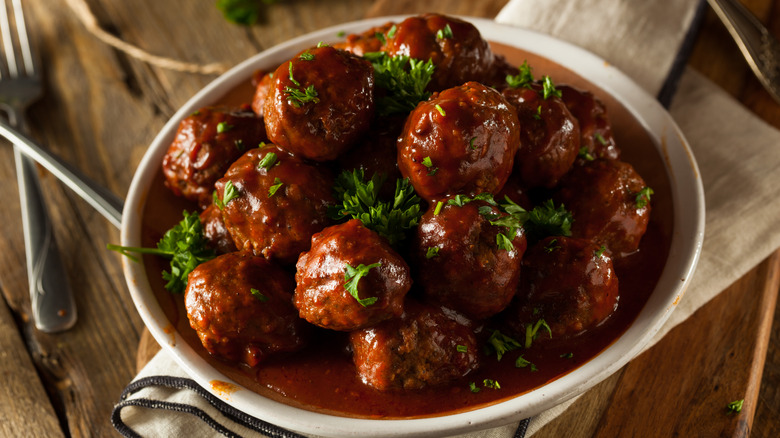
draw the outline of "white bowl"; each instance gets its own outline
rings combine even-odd
[[[295,432],[328,436],[435,436],[460,433],[508,424],[539,413],[581,393],[603,380],[624,365],[641,351],[666,320],[686,290],[700,254],[704,230],[704,199],[702,185],[693,154],[676,124],[656,100],[605,61],[582,49],[548,36],[478,18],[466,18],[477,26],[485,39],[535,53],[576,72],[625,107],[647,132],[664,164],[671,184],[671,207],[673,211],[673,232],[668,258],[658,283],[643,309],[629,328],[605,350],[578,368],[545,385],[511,399],[471,411],[427,418],[388,420],[359,419],[322,414],[289,406],[269,399],[242,387],[215,369],[185,342],[170,342],[181,337],[175,332],[152,292],[143,264],[125,261],[124,270],[128,286],[139,313],[156,340],[166,349],[194,380],[230,405],[246,413]],[[400,22],[404,17],[385,17],[349,23],[308,34],[272,48],[245,61],[218,78],[190,99],[163,128],[145,155],[133,179],[125,205],[121,234],[122,245],[141,246],[141,219],[148,192],[160,170],[161,160],[173,138],[180,120],[200,108],[215,102],[228,91],[247,81],[255,70],[275,67],[301,51],[322,41],[335,41],[339,32],[356,33],[390,21]],[[212,390],[212,381],[228,382],[238,388],[228,393]]]

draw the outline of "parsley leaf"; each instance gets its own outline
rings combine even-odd
[[[646,207],[650,203],[651,196],[655,192],[649,187],[644,187],[636,194],[635,199],[636,208],[639,209]]]
[[[531,84],[535,81],[532,72],[532,68],[528,65],[527,61],[523,61],[525,62],[519,67],[519,73],[516,75],[506,75],[506,81],[509,86],[513,88],[519,88],[523,87],[527,88],[531,88]]]
[[[248,26],[254,24],[258,21],[263,4],[268,5],[276,2],[278,0],[217,0],[216,6],[222,13],[226,20],[235,24]]]
[[[449,24],[446,24],[444,28],[438,30],[436,34],[437,39],[450,39],[454,36],[452,32],[451,28]]]
[[[274,184],[268,188],[268,196],[269,198],[273,196],[283,185],[284,184],[278,177],[274,179]]]
[[[258,164],[259,168],[269,169],[277,163],[278,159],[277,154],[273,152],[269,152],[262,158]]]
[[[374,304],[378,299],[377,297],[373,297],[362,299],[359,298],[358,283],[361,278],[367,275],[372,268],[378,267],[382,264],[378,262],[367,266],[363,264],[358,265],[357,267],[353,267],[348,264],[345,265],[345,279],[344,288],[364,307]]]
[[[487,340],[484,348],[487,355],[496,354],[497,360],[501,360],[504,354],[508,352],[523,347],[518,341],[513,338],[503,334],[495,329]]]
[[[253,288],[250,288],[250,290],[251,294],[261,302],[265,302],[269,301],[269,298],[257,289]]]
[[[318,94],[313,85],[303,88],[299,82],[293,77],[293,65],[291,61],[289,64],[289,78],[296,87],[286,86],[283,91],[287,96],[287,102],[297,108],[308,102],[317,103],[320,101]]]
[[[418,103],[428,99],[431,94],[426,88],[432,77],[435,67],[431,59],[426,62],[420,60],[416,60],[405,55],[389,56],[384,52],[370,52],[363,56],[373,64],[375,75],[375,84],[386,91],[386,94],[377,100],[377,111],[380,116],[384,116],[396,114],[406,114],[415,108]]]
[[[539,335],[539,331],[542,327],[546,329],[551,339],[552,337],[551,329],[544,319],[540,319],[534,324],[526,323],[525,340],[525,345],[524,345],[526,349],[531,347],[533,340],[537,339]]]
[[[377,197],[385,179],[383,175],[375,174],[366,182],[363,169],[357,169],[351,172],[345,170],[336,179],[334,186],[334,195],[338,203],[329,209],[329,216],[336,221],[348,218],[360,219],[364,226],[387,238],[392,245],[406,238],[406,231],[417,225],[422,214],[420,205],[421,201],[414,191],[408,179],[397,179],[393,200],[381,200]]]
[[[186,287],[188,274],[200,264],[214,258],[216,253],[208,247],[206,239],[203,234],[203,227],[197,212],[190,213],[183,211],[183,220],[166,232],[162,239],[157,244],[157,248],[126,247],[118,245],[108,244],[107,248],[118,252],[136,261],[140,261],[129,253],[160,255],[170,259],[170,272],[166,271],[162,273],[163,279],[167,281],[165,288],[169,291],[175,293],[183,293]]]
[[[740,400],[736,400],[729,403],[728,402],[727,408],[730,413],[736,413],[741,412],[744,403],[744,399]]]
[[[554,85],[550,76],[546,75],[543,79],[543,97],[546,101],[550,96],[554,96],[560,98],[562,97],[562,93],[560,90],[556,89]]]

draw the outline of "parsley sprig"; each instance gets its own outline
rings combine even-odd
[[[304,104],[309,102],[318,103],[320,100],[317,92],[313,85],[303,88],[299,81],[296,80],[293,75],[293,65],[291,61],[289,64],[289,79],[296,87],[286,86],[283,91],[287,96],[287,101],[292,105],[297,108],[301,107]]]
[[[431,94],[426,88],[432,77],[435,67],[432,60],[425,61],[413,59],[405,55],[390,56],[385,52],[370,52],[363,56],[373,64],[375,76],[375,84],[386,91],[386,95],[379,98],[377,102],[377,109],[380,116],[409,113],[420,102],[428,99]]]
[[[421,201],[406,178],[396,180],[395,192],[392,200],[379,200],[379,192],[386,178],[382,175],[374,174],[370,180],[366,180],[363,169],[358,169],[351,171],[344,171],[336,179],[334,186],[334,194],[337,200],[337,204],[329,209],[329,216],[335,220],[341,220],[349,218],[359,219],[365,227],[371,229],[388,239],[392,245],[406,238],[406,231],[417,225],[422,214],[420,205]]]
[[[350,294],[353,297],[364,307],[374,304],[379,299],[376,297],[371,297],[362,299],[359,297],[358,284],[361,278],[367,275],[371,269],[382,265],[378,262],[368,265],[361,264],[356,267],[353,267],[348,264],[345,265],[345,280],[344,287]]]
[[[532,68],[528,65],[527,61],[523,61],[525,62],[519,67],[519,73],[516,75],[506,75],[506,81],[509,86],[513,88],[522,88],[520,87],[530,88],[534,81],[534,78],[532,72]]]
[[[175,293],[183,293],[186,287],[188,275],[200,264],[215,258],[214,250],[208,247],[206,239],[203,234],[203,227],[197,212],[188,213],[184,211],[182,220],[176,225],[166,232],[162,239],[157,244],[157,248],[131,247],[109,244],[107,248],[118,252],[136,261],[140,261],[131,253],[159,255],[170,259],[170,270],[162,273],[163,279],[167,281],[165,288],[169,291]]]

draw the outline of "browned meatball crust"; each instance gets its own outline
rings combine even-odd
[[[393,250],[384,238],[364,227],[360,220],[354,219],[345,223],[329,227],[312,237],[311,251],[301,254],[297,264],[294,304],[302,318],[323,328],[342,331],[349,331],[367,327],[388,319],[400,316],[403,311],[403,300],[411,286],[411,278],[408,266],[402,257]],[[357,298],[346,289],[348,266],[358,270],[360,266],[372,266],[367,274],[357,279]]]
[[[253,83],[255,90],[252,100],[251,107],[254,112],[260,117],[263,117],[264,113],[264,106],[269,94],[273,80],[274,72],[268,72],[256,71],[253,76]]]
[[[572,236],[595,240],[597,244],[606,246],[613,258],[618,259],[637,250],[642,237],[646,232],[651,210],[651,203],[642,201],[640,193],[646,186],[645,182],[630,164],[617,160],[602,160],[593,161],[581,166],[577,166],[562,180],[554,198],[565,205],[573,216]]]
[[[298,156],[317,161],[333,160],[353,145],[368,130],[374,111],[374,83],[373,68],[370,62],[348,52],[327,46],[310,49],[281,65],[274,73],[269,93],[265,101],[263,110],[268,138],[274,143]],[[301,93],[308,90],[310,99],[295,99],[295,93]]]
[[[617,277],[609,254],[598,245],[588,240],[558,236],[551,236],[540,241],[529,249],[523,260],[523,275],[517,298],[503,316],[512,334],[523,339],[529,326],[534,326],[541,320],[545,321],[550,330],[540,327],[536,334],[538,340],[563,339],[578,335],[601,324],[613,313],[617,306],[619,293]]]
[[[224,177],[215,184],[218,199],[223,205],[222,212],[225,225],[239,250],[247,250],[285,264],[294,263],[301,252],[308,250],[312,235],[332,223],[327,216],[327,208],[334,203],[331,190],[333,179],[329,172],[319,167],[305,163],[274,145],[249,150],[229,168]],[[232,187],[227,200],[225,193],[228,182]],[[271,164],[270,154],[276,157]]]
[[[421,103],[410,113],[398,142],[398,165],[403,176],[408,178],[419,196],[430,201],[452,194],[461,193],[472,195],[486,192],[494,194],[503,186],[512,170],[513,162],[519,143],[519,127],[516,112],[496,90],[475,82],[471,82],[435,94],[427,101]]]
[[[438,91],[457,86],[469,81],[490,82],[485,80],[494,77],[495,57],[487,41],[482,38],[477,28],[472,24],[455,18],[437,14],[426,14],[418,16],[410,17],[398,24],[395,34],[387,42],[387,53],[391,56],[404,55],[422,61],[432,60],[435,70],[428,86],[429,91]]]
[[[216,205],[212,203],[202,212],[199,217],[203,227],[203,234],[207,241],[210,247],[214,249],[219,254],[237,251],[237,249],[234,242],[224,223],[222,212]]]
[[[416,277],[426,297],[458,311],[475,320],[484,319],[500,312],[510,303],[516,292],[521,270],[521,261],[527,245],[525,234],[519,227],[513,236],[507,236],[512,242],[511,249],[499,248],[498,233],[509,233],[507,228],[490,224],[491,217],[498,217],[502,215],[497,208],[483,201],[471,201],[461,207],[444,202],[437,215],[437,206],[432,206],[422,217],[415,236],[415,255]]]
[[[200,265],[190,274],[184,298],[188,317],[191,326],[197,333],[203,345],[209,353],[229,361],[255,366],[269,355],[279,352],[296,351],[305,345],[308,327],[298,316],[291,302],[294,283],[291,275],[264,259],[248,253],[236,252],[222,255]]]
[[[390,320],[373,327],[349,333],[354,361],[361,379],[366,383],[380,390],[403,389],[414,389],[445,384],[463,377],[479,367],[479,361],[477,341],[467,319],[443,308],[407,300],[404,313],[400,318]]]
[[[215,183],[224,173],[231,164],[248,149],[256,146],[266,139],[263,120],[255,115],[247,105],[239,108],[211,107],[202,108],[181,121],[173,141],[163,159],[162,167],[165,178],[165,185],[175,194],[196,202],[205,207],[210,202]]]
[[[556,88],[562,92],[561,99],[574,117],[578,120],[580,131],[580,157],[588,161],[599,158],[610,159],[619,159],[620,151],[615,142],[606,106],[589,91],[584,91],[568,85],[561,85]]]
[[[553,95],[549,95],[545,98],[542,85],[534,84],[529,87],[513,88],[505,88],[502,93],[508,102],[516,108],[520,125],[520,144],[515,161],[521,179],[530,187],[539,187],[552,188],[571,167],[578,155],[580,138],[579,124],[566,107],[561,99]]]

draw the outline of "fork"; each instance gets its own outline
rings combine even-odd
[[[46,332],[56,332],[66,330],[75,324],[77,317],[76,307],[66,273],[53,233],[53,228],[42,195],[35,162],[21,153],[18,147],[14,144],[14,152],[20,196],[28,278],[31,299],[33,319],[37,329]],[[7,118],[10,125],[22,132],[28,131],[25,113],[28,107],[42,96],[43,89],[40,72],[36,68],[36,61],[26,30],[21,0],[13,0],[10,9],[7,0],[3,0],[3,4],[0,8],[0,32],[5,61],[4,68],[0,68],[0,108]],[[17,61],[17,47],[22,59]],[[17,37],[14,42],[14,29]]]

